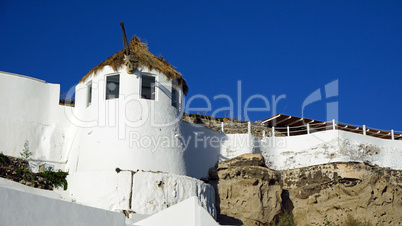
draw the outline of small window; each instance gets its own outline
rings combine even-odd
[[[108,76],[106,80],[106,100],[113,99],[115,99],[119,97],[119,75],[115,75],[111,76]]]
[[[180,94],[178,85],[176,80],[173,80],[172,83],[172,106],[176,107],[174,108],[179,108],[180,98]]]
[[[89,82],[87,85],[87,107],[89,107],[91,105],[92,101],[92,82]]]
[[[141,98],[145,99],[154,100],[155,100],[155,77],[152,76],[142,75],[142,79],[141,94]]]

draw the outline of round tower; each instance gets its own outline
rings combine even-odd
[[[118,168],[124,170],[131,170],[160,171],[185,175],[184,149],[181,139],[180,129],[182,101],[183,95],[187,94],[189,88],[180,73],[161,57],[157,57],[150,53],[146,45],[139,38],[134,36],[126,47],[92,69],[84,76],[76,87],[75,99],[76,103],[72,122],[76,127],[75,143],[71,148],[70,159],[67,166],[71,172],[102,170],[114,170]]]

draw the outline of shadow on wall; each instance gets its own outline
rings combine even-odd
[[[252,147],[252,153],[255,153],[262,154],[261,149],[262,148],[260,148],[262,144],[261,142],[262,141],[257,138],[258,137],[253,136],[251,137]]]
[[[184,121],[181,125],[181,131],[186,148],[184,155],[185,160],[186,164],[186,169],[187,175],[192,177],[199,178],[208,178],[208,170],[216,164],[220,158],[221,148],[221,142],[229,138],[224,134],[220,134],[215,131],[208,129],[204,127],[197,127],[190,124]]]

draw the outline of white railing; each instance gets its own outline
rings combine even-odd
[[[221,122],[220,124],[214,124],[220,128],[221,133],[229,132],[230,129],[230,133],[251,134],[253,129],[254,131],[258,130],[263,137],[279,136],[280,133],[283,136],[294,136],[314,133],[317,132],[331,130],[341,130],[365,135],[372,136],[379,138],[395,140],[398,139],[402,139],[402,131],[388,130],[382,130],[374,128],[368,127],[365,125],[355,125],[332,120],[333,121],[323,122],[320,121],[316,122],[312,121],[312,122],[301,125],[296,126],[276,127],[269,128],[262,125],[250,122],[233,122],[229,121],[225,122]]]
[[[304,125],[297,126],[277,127],[271,127],[272,133],[271,131],[272,136],[276,136],[275,135],[274,131],[280,131],[283,135],[286,131],[286,136],[291,136],[307,134],[327,130],[340,130],[372,136],[385,139],[389,139],[393,140],[402,138],[402,131],[396,131],[392,129],[390,130],[382,130],[374,128],[368,127],[365,125],[355,125],[344,123],[339,122],[334,120],[327,122],[311,123],[307,123]]]

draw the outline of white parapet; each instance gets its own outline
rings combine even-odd
[[[326,131],[303,135],[286,137],[266,138],[261,142],[261,151],[265,159],[267,166],[273,169],[280,170],[292,169],[333,162],[362,162],[383,167],[387,167],[398,170],[402,170],[402,162],[398,160],[402,151],[402,143],[399,141],[383,139],[339,130],[329,130]]]
[[[255,153],[259,152],[258,145],[258,139],[254,136],[250,134],[226,134],[226,138],[222,140],[221,145],[220,157],[219,160],[222,161],[228,160],[235,157],[242,155],[242,154]]]

